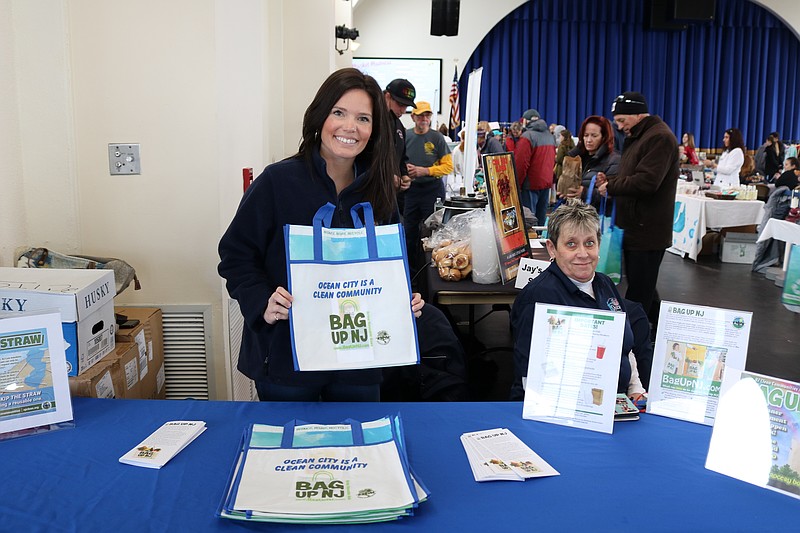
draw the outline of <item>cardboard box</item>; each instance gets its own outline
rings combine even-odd
[[[142,399],[162,399],[166,398],[164,383],[163,369],[164,364],[163,327],[163,314],[161,308],[116,307],[115,313],[126,316],[129,320],[138,320],[139,324],[133,328],[118,329],[116,335],[117,342],[135,342],[139,348],[139,365]],[[161,371],[161,379],[158,378]]]
[[[757,234],[753,233],[736,233],[728,232],[722,238],[720,248],[720,257],[723,262],[729,263],[752,264],[755,259],[757,245],[756,244]]]
[[[58,309],[61,314],[63,335],[67,344],[66,353],[69,376],[76,376],[86,371],[108,354],[114,350],[115,340],[114,335],[116,327],[114,316],[113,300],[115,295],[115,285],[113,272],[109,270],[60,269],[38,268],[0,268],[0,311],[23,312]]]
[[[111,372],[116,372],[121,384],[122,392],[116,397],[130,399],[141,399],[142,397],[139,368],[138,364],[139,356],[139,348],[135,343],[123,342],[117,341],[117,345],[114,353],[108,355],[107,359],[115,367]]]
[[[73,376],[69,377],[69,385],[71,396],[112,399],[124,397],[125,383],[122,377],[118,364],[112,360],[104,359],[79,376]]]

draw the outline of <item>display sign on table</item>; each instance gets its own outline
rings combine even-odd
[[[0,440],[55,429],[72,426],[72,407],[69,390],[66,355],[60,313],[41,312],[7,316],[0,319]]]
[[[658,327],[654,349],[647,412],[708,425],[713,425],[719,397],[720,388],[726,367],[744,368],[746,360],[752,316],[750,312],[663,301],[660,308]]]
[[[533,322],[531,344],[523,407],[523,418],[536,420],[612,434],[626,313],[537,303]]]
[[[517,276],[520,259],[531,256],[531,252],[526,231],[523,212],[517,189],[517,182],[512,154],[508,153],[483,155],[483,163],[486,180],[488,197],[496,238],[502,282],[506,283]]]
[[[723,381],[720,399],[705,468],[769,489],[800,499],[800,383],[770,377],[729,367]]]

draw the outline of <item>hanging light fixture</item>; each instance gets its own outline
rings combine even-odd
[[[355,41],[358,38],[359,34],[358,30],[354,28],[347,28],[345,25],[335,26],[335,48],[341,56],[345,51],[349,49],[351,41]],[[344,48],[340,49],[338,46],[338,40],[340,39],[344,41]]]

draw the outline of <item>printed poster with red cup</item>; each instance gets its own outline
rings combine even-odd
[[[524,381],[525,393],[523,407],[523,418],[612,434],[617,396],[617,388],[625,323],[625,313],[537,303],[534,317],[527,377]]]
[[[510,152],[496,154],[484,155],[483,161],[488,197],[496,238],[502,282],[506,283],[516,278],[521,258],[531,258],[531,252],[525,227],[522,207],[518,194],[514,163]]]

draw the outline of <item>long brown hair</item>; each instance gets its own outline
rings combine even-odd
[[[583,153],[587,152],[583,140],[586,127],[589,124],[594,124],[600,127],[602,138],[602,144],[606,144],[609,153],[614,152],[614,134],[609,120],[601,116],[593,115],[586,118],[581,125],[578,136],[578,146],[581,152]]]
[[[304,114],[301,140],[298,152],[292,157],[304,159],[312,169],[312,156],[314,149],[319,150],[321,142],[320,132],[333,107],[347,91],[355,89],[365,90],[372,100],[372,133],[365,149],[357,158],[369,164],[365,181],[359,190],[363,195],[365,200],[372,204],[376,220],[389,221],[396,207],[396,195],[393,179],[398,167],[392,134],[394,130],[388,110],[383,99],[383,93],[374,78],[354,68],[343,68],[332,73],[322,84]]]

